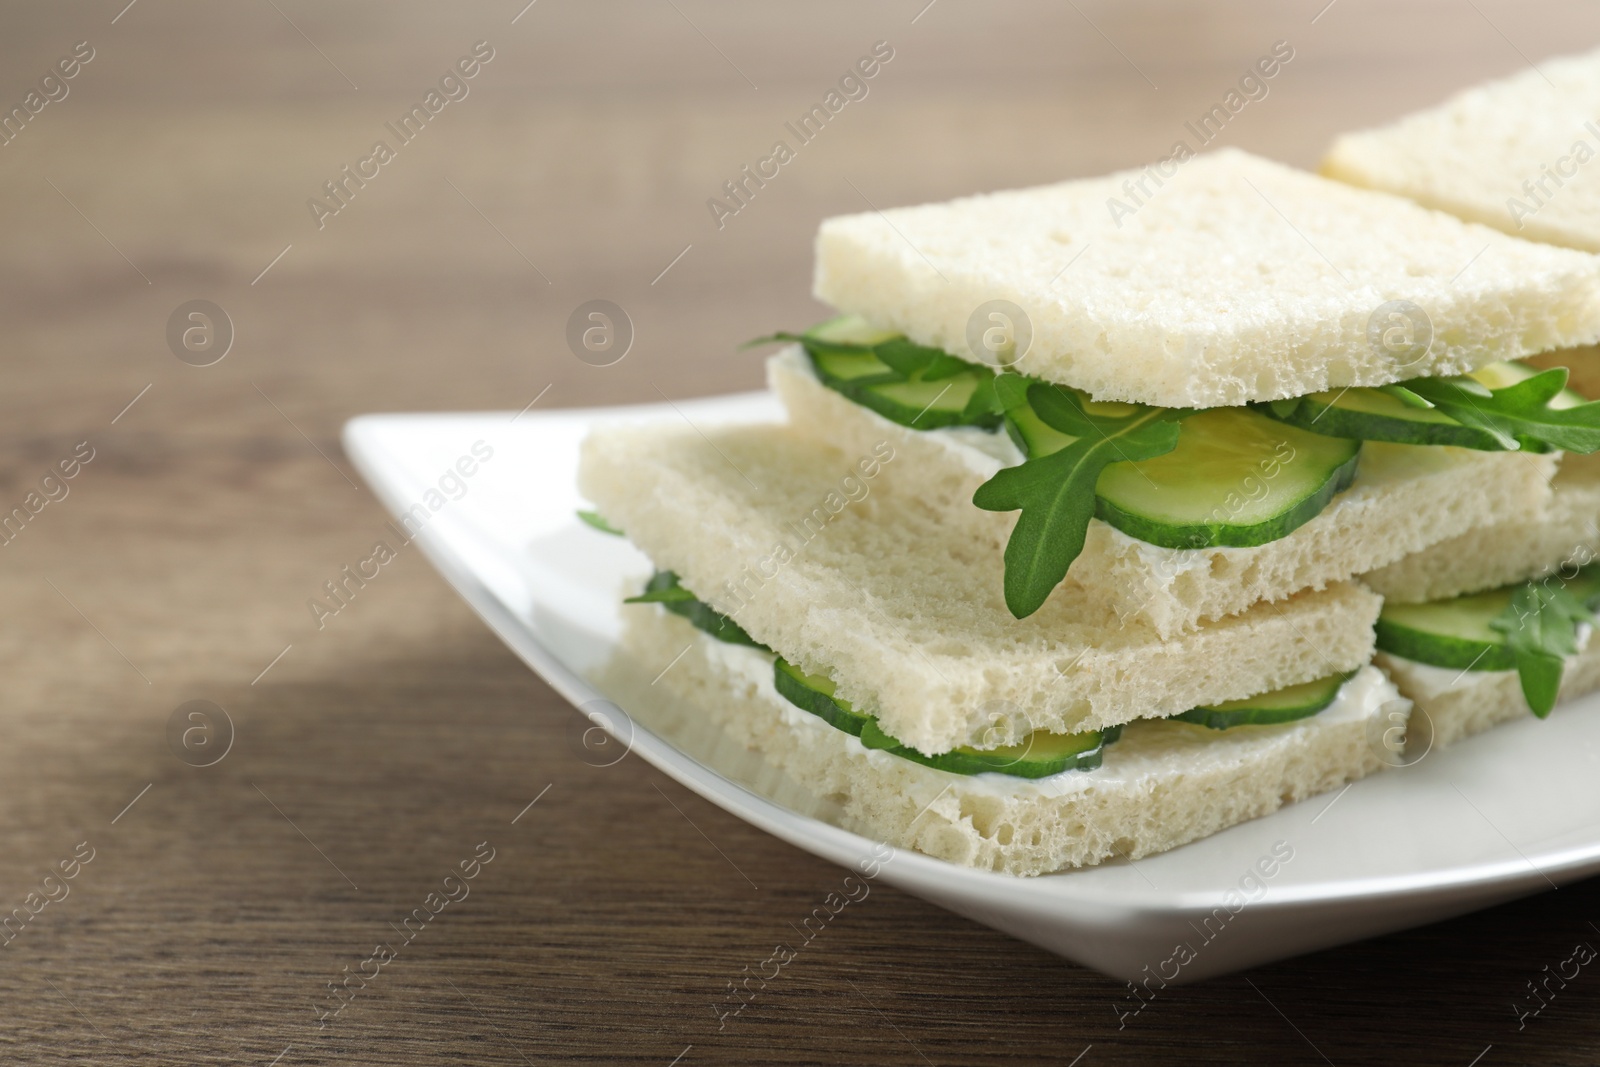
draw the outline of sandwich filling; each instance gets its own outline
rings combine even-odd
[[[1533,714],[1544,719],[1556,704],[1567,663],[1587,648],[1600,601],[1600,563],[1560,570],[1541,579],[1422,604],[1385,604],[1376,626],[1377,649],[1414,665],[1409,673],[1437,689],[1447,689],[1470,672],[1516,672],[1523,697]]]
[[[1355,480],[1364,444],[1531,452],[1600,451],[1600,406],[1567,388],[1564,367],[1539,371],[1518,362],[1497,363],[1459,377],[1414,379],[1394,385],[1344,390],[1237,407],[1183,409],[1094,400],[1079,390],[975,363],[874,328],[858,317],[844,316],[800,334],[777,334],[757,342],[795,341],[820,384],[904,427],[954,439],[998,461],[1002,467],[973,494],[973,505],[988,511],[1021,511],[1005,551],[1004,589],[1007,606],[1018,619],[1037,611],[1083,550],[1090,520],[1097,518],[1136,540],[1173,550],[1260,546],[1282,539],[1321,513]]]
[[[1370,668],[1344,672],[1269,693],[1197,708],[1168,717],[1072,734],[1030,730],[999,715],[981,746],[961,745],[943,753],[926,754],[886,733],[873,715],[862,712],[837,696],[833,682],[825,676],[805,673],[753,638],[741,627],[687,590],[672,572],[657,571],[640,594],[627,599],[628,603],[654,603],[685,619],[711,639],[725,670],[781,697],[786,703],[857,739],[864,748],[954,774],[1040,779],[1103,767],[1107,750],[1129,729],[1145,730],[1158,721],[1172,723],[1171,729],[1196,729],[1205,734],[1281,726],[1327,712],[1329,707],[1371,713],[1372,694],[1379,692]]]

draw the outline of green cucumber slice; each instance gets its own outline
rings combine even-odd
[[[994,377],[991,369],[912,342],[897,334],[874,328],[857,316],[842,316],[808,330],[800,339],[821,383],[902,426],[923,430],[959,425],[975,425],[991,429],[999,424],[999,416],[983,389]]]
[[[926,755],[884,732],[872,718],[859,735],[865,747],[883,750],[924,765],[956,774],[998,773],[1030,779],[1042,778],[1070,770],[1090,770],[1101,766],[1105,745],[1120,736],[1120,728],[1071,734],[1052,734],[1036,731],[1019,744],[986,750],[979,750],[964,746],[933,756]]]
[[[1041,458],[1059,451],[1078,439],[1044,423],[1028,401],[1029,389],[1041,382],[1012,373],[996,378],[996,392],[1005,412],[1007,433],[1026,458]],[[1140,410],[1140,405],[1111,401],[1093,401],[1080,391],[1056,384],[1056,389],[1073,394],[1090,415],[1112,418],[1124,418]]]
[[[1345,390],[1314,393],[1294,400],[1261,406],[1261,410],[1289,425],[1329,436],[1418,445],[1447,445],[1482,450],[1501,450],[1501,445],[1493,436],[1481,430],[1465,426],[1436,409],[1413,406],[1391,394],[1375,388],[1351,388]]]
[[[1070,445],[1076,438],[1055,429],[1045,423],[1023,399],[1015,404],[1007,404],[1005,425],[1008,435],[1025,457],[1032,458],[1047,456]],[[1002,381],[1011,382],[1010,376]],[[1003,391],[1003,385],[996,388]]]
[[[837,728],[855,736],[861,736],[864,726],[873,721],[873,717],[855,711],[849,704],[834,698],[835,687],[832,681],[823,676],[806,674],[780,656],[774,659],[774,685],[780,695],[802,709],[818,716]]]
[[[895,381],[899,378],[890,367],[878,359],[870,349],[849,349],[807,348],[819,380],[830,387],[842,390],[852,386],[880,381]]]
[[[657,571],[647,583],[644,593],[625,599],[624,603],[658,603],[668,610],[686,619],[697,628],[724,642],[766,650],[766,646],[755,640],[731,618],[716,611],[682,586],[676,574],[670,571]]]
[[[1412,661],[1453,669],[1486,671],[1515,669],[1516,661],[1502,634],[1489,624],[1506,610],[1518,586],[1507,587],[1423,604],[1385,604],[1375,625],[1377,648]]]
[[[1518,667],[1515,652],[1504,632],[1492,624],[1504,614],[1526,582],[1496,589],[1423,604],[1384,604],[1375,627],[1378,649],[1412,661],[1453,669],[1483,671],[1512,670]],[[1592,564],[1569,574],[1556,573],[1531,583],[1558,585],[1592,610],[1600,609],[1600,565]]]
[[[1046,457],[1072,444],[1077,438],[1052,427],[1039,416],[1030,403],[1028,397],[1030,389],[1037,384],[1036,380],[1013,374],[1007,374],[995,379],[995,388],[998,399],[1005,413],[1007,434],[1026,458],[1033,459]],[[1058,387],[1082,400],[1083,393]]]
[[[1199,411],[1184,418],[1176,449],[1150,460],[1110,463],[1096,481],[1096,517],[1141,540],[1164,547],[1186,549],[1219,546],[1256,546],[1281,538],[1314,517],[1355,478],[1361,442],[1303,431],[1283,424],[1245,407]],[[1029,459],[1049,456],[1077,439],[1046,424],[1027,401],[1028,379],[1012,375],[996,378],[996,389],[1005,408],[1008,434]],[[1121,418],[1137,408],[1115,402],[1085,402],[1089,413]]]
[[[816,325],[806,331],[804,335],[807,339],[826,344],[869,347],[894,339],[900,335],[894,331],[884,330],[872,326],[861,316],[846,314]]]
[[[774,683],[778,693],[798,707],[818,716],[834,727],[860,738],[867,747],[883,750],[924,765],[959,774],[998,773],[1027,778],[1040,778],[1074,769],[1091,769],[1100,765],[1104,746],[1118,739],[1122,727],[1077,734],[1032,733],[1020,744],[985,751],[963,746],[936,756],[927,756],[883,732],[874,717],[859,712],[834,696],[835,687],[828,678],[803,672],[780,656],[774,659]]]
[[[1357,672],[1348,671],[1251,697],[1200,707],[1172,716],[1173,719],[1219,730],[1248,725],[1268,725],[1285,723],[1312,716],[1322,711],[1334,701],[1344,683]]]
[[[923,430],[958,425],[968,422],[966,414],[969,403],[985,377],[976,373],[964,373],[947,379],[931,380],[870,382],[856,386],[848,395],[856,401],[901,425]]]
[[[1361,443],[1355,440],[1326,436],[1288,426],[1245,407],[1204,410],[1184,418],[1176,449],[1151,459],[1109,465],[1096,483],[1097,517],[1135,538],[1162,547],[1188,549],[1218,546],[1251,547],[1279,540],[1320,513],[1355,477]]]
[[[1389,390],[1373,388],[1353,388],[1315,393],[1303,397],[1256,406],[1259,410],[1293,426],[1332,436],[1415,445],[1446,445],[1489,451],[1503,451],[1508,445],[1485,430],[1465,425],[1436,408],[1406,402]],[[1465,376],[1492,390],[1505,389],[1541,372],[1521,362],[1507,361],[1485,366]],[[1557,393],[1547,404],[1552,410],[1568,409],[1588,402],[1582,395],[1569,388]],[[1550,445],[1532,438],[1519,439],[1522,449],[1534,452],[1551,451]]]

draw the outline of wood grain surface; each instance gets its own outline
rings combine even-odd
[[[720,1029],[714,1011],[732,981],[835,884],[841,872],[724,814],[633,759],[594,769],[576,754],[582,720],[503,648],[415,553],[403,553],[319,629],[306,603],[379,538],[385,516],[337,447],[343,420],[367,411],[519,408],[543,393],[537,409],[741,391],[760,382],[759,358],[733,349],[745,337],[811,322],[810,237],[822,216],[1100,172],[1157,158],[1280,39],[1295,57],[1217,139],[1309,167],[1334,133],[1432,102],[1459,86],[1600,41],[1592,4],[1487,0],[981,4],[968,0],[747,4],[710,0],[466,4],[102,1],[0,10],[0,104],[8,113],[83,40],[94,52],[0,151],[4,392],[0,394],[0,512],[34,501],[37,512],[0,550],[0,911],[39,909],[0,949],[0,1060],[31,1064],[1161,1064],[1600,1063],[1600,977],[1585,971],[1520,1029],[1512,1005],[1581,941],[1600,943],[1600,886],[1588,882],[1479,914],[1167,993],[1119,1030],[1120,985],[883,886],[846,914],[743,1015]],[[856,99],[719,230],[705,204],[880,40],[895,54]],[[481,40],[494,56],[320,228],[308,205]],[[598,369],[573,358],[563,336],[572,309],[598,297],[626,308],[638,338],[622,363]],[[225,359],[201,368],[174,357],[167,321],[197,298],[222,306],[235,334]],[[221,761],[197,768],[176,757],[168,726],[191,699],[223,707],[236,730]],[[409,942],[395,930],[464,861],[493,855]],[[70,481],[40,481],[83,446],[93,454]],[[377,970],[342,1011],[329,984]],[[368,962],[380,941],[403,946],[383,967]]]

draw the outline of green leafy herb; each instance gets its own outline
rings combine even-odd
[[[806,335],[783,331],[780,331],[749,340],[737,347],[741,351],[776,343],[805,343],[807,339]],[[862,346],[848,346],[852,347],[864,347]]]
[[[748,342],[744,347],[781,342],[802,344],[821,383],[902,426],[925,430],[957,425],[971,425],[993,430],[1001,424],[1001,410],[992,390],[993,370],[984,365],[967,361],[933,347],[918,344],[902,336],[881,334],[859,320],[845,318],[825,323],[804,334],[779,332]],[[869,343],[842,339],[852,337],[874,338]]]
[[[1554,706],[1559,691],[1565,657],[1577,654],[1577,632],[1580,624],[1593,622],[1595,618],[1584,600],[1566,588],[1565,583],[1534,581],[1518,589],[1506,609],[1489,624],[1492,628],[1506,635],[1506,643],[1513,653],[1523,693],[1534,715],[1545,718]]]
[[[623,531],[613,526],[597,511],[580,509],[576,513],[580,520],[593,528],[602,532],[617,536],[625,536]]]
[[[651,578],[642,594],[625,599],[625,603],[658,603],[668,610],[686,619],[697,628],[726,643],[762,649],[768,648],[754,639],[741,627],[729,617],[718,612],[681,585],[677,575],[670,571],[657,571]]]
[[[1022,404],[1051,429],[1072,439],[1058,450],[1026,459],[1021,465],[1004,468],[975,491],[973,505],[989,511],[1022,510],[1006,547],[1004,589],[1007,606],[1015,617],[1023,619],[1039,609],[1083,549],[1088,524],[1096,509],[1095,486],[1103,469],[1112,462],[1145,460],[1171,451],[1178,444],[1180,411],[1130,404],[1131,414],[1113,416],[1090,413],[1075,392],[1013,375],[1001,375],[995,380],[995,392],[1010,414]]]
[[[1560,407],[1550,404],[1565,388],[1568,375],[1566,368],[1551,368],[1502,388],[1492,389],[1467,376],[1417,379],[1381,388],[1409,405],[1432,407],[1463,425],[1486,432],[1505,450],[1527,449],[1535,452],[1553,449],[1583,453],[1600,451],[1600,400]]]
[[[916,344],[903,337],[897,337],[870,347],[874,356],[894,370],[905,381],[932,381],[948,379],[956,375],[981,369],[978,365],[963,360],[937,349]]]

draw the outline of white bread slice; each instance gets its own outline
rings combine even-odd
[[[1143,721],[1126,727],[1122,739],[1107,747],[1102,767],[1032,781],[993,774],[969,776],[946,773],[862,745],[860,741],[785,701],[773,688],[770,655],[718,642],[654,605],[629,607],[622,645],[637,674],[661,679],[647,690],[653,704],[667,694],[687,706],[675,716],[685,722],[713,719],[737,743],[758,751],[806,792],[837,804],[835,822],[861,834],[967,866],[1027,877],[1122,856],[1135,860],[1195,840],[1382,768],[1370,722],[1410,711],[1381,673],[1369,665],[1345,684],[1336,703],[1314,717],[1286,725],[1217,731],[1182,723]]]
[[[1550,502],[1541,515],[1524,515],[1478,528],[1436,544],[1361,577],[1364,583],[1390,600],[1403,603],[1420,603],[1503,586],[1591,562],[1600,555],[1600,455],[1566,455],[1554,480]]]
[[[1019,372],[1084,389],[1095,397],[1177,407],[1238,405],[1351,385],[1378,385],[1421,375],[1460,373],[1494,361],[1600,340],[1600,274],[1588,256],[1516,240],[1393,196],[1353,188],[1234,150],[1221,150],[1182,163],[1155,189],[1156,168],[935,204],[828,219],[817,234],[814,294],[831,305],[965,358],[984,358],[985,347],[967,344],[969,324],[982,305],[999,298],[1022,308],[1031,324],[1031,344],[1015,367]],[[1382,304],[1411,300],[1432,320],[1432,346],[1423,356],[1399,358],[1369,340],[1369,322]],[[1151,195],[1129,215],[1115,209],[1142,179]]]
[[[1462,671],[1435,667],[1379,651],[1374,661],[1387,673],[1403,695],[1415,703],[1416,710],[1411,717],[1406,744],[1407,753],[1427,752],[1430,747],[1441,747],[1504,723],[1531,715],[1516,671]],[[1566,658],[1558,701],[1568,701],[1600,688],[1600,643],[1590,641],[1586,632],[1580,653]]]
[[[1002,599],[1002,530],[989,536],[949,519],[948,507],[896,487],[881,468],[903,463],[886,443],[862,453],[842,452],[778,424],[700,429],[678,423],[596,429],[582,445],[579,488],[659,566],[677,572],[687,587],[808,672],[830,672],[842,698],[878,716],[889,733],[927,753],[982,741],[998,713],[1051,732],[1075,732],[1264,692],[1362,665],[1369,660],[1379,598],[1351,582],[1206,625],[1180,639],[1163,642],[1146,627],[1123,625],[1077,590],[1064,589],[1027,620],[1012,618]]]
[[[1600,253],[1600,168],[1593,160],[1600,151],[1600,51],[1580,55],[1541,61],[1537,67],[1461,92],[1436,106],[1412,114],[1384,127],[1345,134],[1335,141],[1322,165],[1323,174],[1357,185],[1408,196],[1425,205],[1529,239]]]
[[[1357,481],[1315,518],[1282,539],[1254,548],[1166,549],[1139,541],[1099,520],[1091,521],[1083,552],[1068,571],[1068,583],[1119,618],[1140,621],[1165,638],[1192,630],[1202,622],[1242,612],[1261,600],[1276,601],[1306,588],[1319,588],[1385,564],[1444,539],[1511,515],[1539,515],[1549,498],[1555,457],[1369,443],[1364,448]],[[982,511],[970,503],[974,490],[1003,464],[1021,460],[1006,435],[974,429],[919,431],[901,426],[821,385],[797,345],[769,360],[769,380],[797,429],[852,453],[864,453],[877,441],[888,440],[904,459],[884,475],[945,510],[946,520],[978,531],[973,536],[1005,543],[1017,515]]]

